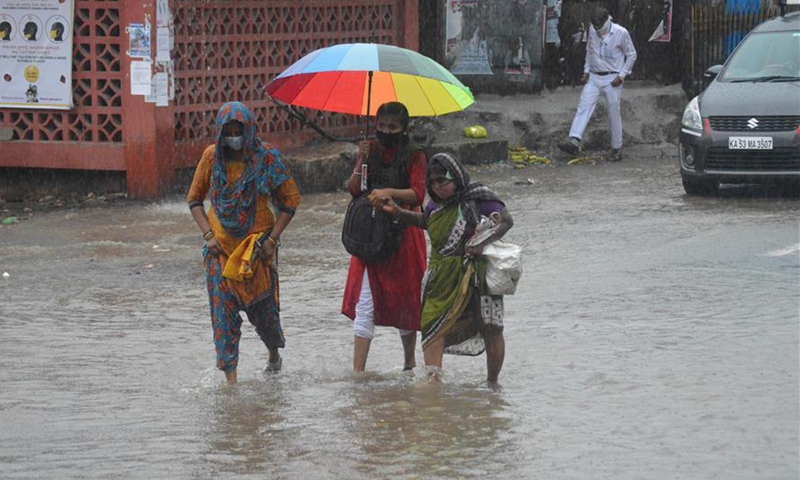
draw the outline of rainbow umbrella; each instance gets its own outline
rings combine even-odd
[[[412,117],[440,115],[463,110],[475,101],[471,91],[446,69],[435,61],[414,51],[394,46],[371,44],[340,44],[316,50],[301,58],[268,84],[265,91],[273,98],[290,105],[325,111],[374,116],[379,106],[385,102],[398,101],[406,105]]]

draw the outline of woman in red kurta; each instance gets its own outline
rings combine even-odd
[[[364,371],[375,326],[392,326],[399,330],[404,352],[404,371],[415,368],[416,332],[420,330],[421,284],[426,267],[426,245],[423,231],[414,226],[403,230],[403,240],[397,252],[385,262],[376,264],[366,263],[355,256],[351,257],[341,313],[354,320],[354,350],[353,367],[355,371]],[[380,208],[382,198],[389,197],[406,208],[418,211],[425,198],[425,176],[427,159],[424,151],[409,144],[407,131],[409,116],[405,106],[397,101],[381,105],[377,112],[376,131],[377,141],[365,141],[360,145],[356,167],[348,182],[349,192],[354,198],[362,193],[361,165],[366,162],[368,166],[367,190],[374,205]]]

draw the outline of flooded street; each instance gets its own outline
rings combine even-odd
[[[685,197],[675,158],[628,158],[621,163],[519,170],[493,167],[473,170],[473,177],[490,185],[507,202],[516,222],[506,239],[525,246],[525,271],[516,295],[506,298],[506,360],[498,390],[485,385],[485,357],[444,357],[445,384],[426,383],[421,367],[414,376],[403,375],[401,345],[394,330],[378,328],[364,375],[352,374],[352,323],[339,312],[349,258],[339,240],[347,198],[346,193],[307,195],[285,234],[280,258],[282,318],[286,336],[283,371],[272,376],[261,373],[268,355],[250,324],[244,323],[238,386],[227,388],[215,362],[200,248],[202,237],[182,200],[45,213],[0,232],[0,296],[0,477],[12,479],[121,478],[424,479],[796,479],[798,470],[798,320],[800,309],[800,199],[752,195],[749,188],[731,189],[718,198]]]

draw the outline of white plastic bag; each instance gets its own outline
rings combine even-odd
[[[486,260],[487,265],[486,270],[486,281],[488,293],[494,295],[510,295],[515,293],[516,287],[523,271],[521,258],[522,250],[520,246],[498,240],[487,245],[483,251],[483,256]]]
[[[482,254],[487,263],[486,278],[488,293],[494,295],[510,295],[515,293],[516,286],[522,274],[522,247],[500,240],[496,240],[485,246]],[[493,234],[499,220],[499,214],[493,214],[491,218],[482,216],[474,234],[467,244],[469,246],[477,245]]]

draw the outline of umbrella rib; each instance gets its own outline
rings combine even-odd
[[[433,103],[430,99],[429,95],[428,94],[423,87],[424,86],[420,83],[419,79],[424,77],[412,76],[412,77],[424,95],[426,100],[430,106],[430,110],[434,112],[434,116],[438,116],[438,113],[435,108]]]

